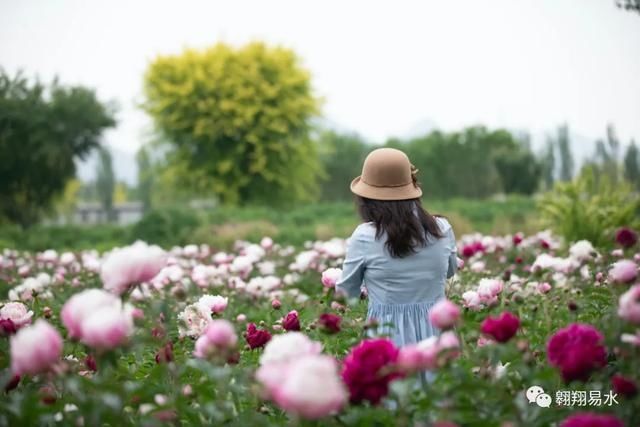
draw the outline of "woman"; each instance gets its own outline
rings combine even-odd
[[[361,176],[355,178],[351,184],[351,191],[356,195],[360,214],[364,222],[356,228],[349,240],[341,278],[335,287],[350,297],[358,297],[362,286],[366,287],[369,299],[367,318],[376,320],[379,326],[370,335],[384,334],[390,336],[397,346],[402,346],[423,340],[440,332],[429,322],[428,313],[433,305],[444,297],[445,281],[456,273],[457,265],[456,244],[452,227],[445,218],[432,216],[422,208],[420,200],[422,192],[415,176],[417,171],[402,151],[389,148],[381,148],[370,153],[365,160]]]

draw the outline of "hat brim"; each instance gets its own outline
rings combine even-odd
[[[362,197],[378,200],[405,200],[418,198],[422,196],[422,190],[411,183],[402,186],[390,187],[379,187],[370,185],[361,180],[361,175],[352,180],[350,188],[353,193]]]

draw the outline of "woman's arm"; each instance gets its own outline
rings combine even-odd
[[[457,249],[455,235],[454,236],[453,228],[449,228],[447,235],[448,240],[449,238],[449,243],[448,247],[450,252],[449,255],[447,278],[453,277],[457,271]]]
[[[342,269],[342,276],[336,285],[336,291],[345,293],[348,298],[354,298],[359,296],[366,266],[366,242],[357,227],[349,239]]]

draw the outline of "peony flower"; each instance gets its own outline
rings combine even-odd
[[[342,274],[342,270],[338,268],[329,268],[323,272],[321,280],[324,287],[330,288],[334,288],[336,284],[341,278]]]
[[[616,242],[625,248],[629,248],[634,246],[638,240],[638,236],[636,232],[632,229],[625,227],[621,227],[616,233]]]
[[[27,306],[19,302],[9,302],[0,308],[0,320],[9,320],[12,322],[16,329],[20,328],[31,323],[31,320],[33,315],[33,311],[28,310]]]
[[[22,375],[26,374],[33,375],[47,371],[60,358],[62,350],[63,344],[62,338],[56,329],[44,320],[38,319],[33,325],[27,326],[19,330],[10,340],[11,370],[14,375]]]
[[[260,359],[260,365],[280,363],[288,363],[300,357],[308,355],[318,355],[322,350],[322,344],[308,338],[305,334],[298,332],[289,332],[283,334],[274,336],[266,345]]]
[[[343,361],[342,377],[349,390],[351,402],[356,403],[366,400],[375,405],[379,403],[383,397],[387,395],[390,382],[402,376],[399,372],[395,371],[394,367],[399,355],[399,351],[390,339],[383,338],[378,339],[365,339],[353,348]]]
[[[634,397],[638,392],[638,386],[634,381],[619,374],[615,374],[611,379],[612,387],[614,392],[618,394],[622,395],[626,397]]]
[[[569,249],[570,257],[578,261],[586,261],[594,258],[597,254],[594,248],[590,242],[586,240],[580,240],[572,245]]]
[[[67,329],[69,337],[79,339],[82,337],[82,327],[84,322],[98,310],[102,307],[118,305],[122,303],[116,296],[109,292],[99,289],[89,289],[72,295],[64,305],[61,312],[61,318],[62,322]]]
[[[209,308],[201,304],[196,304],[187,305],[182,312],[178,314],[177,318],[179,321],[179,335],[181,336],[198,337],[202,335],[212,321],[211,312]]]
[[[203,295],[196,303],[204,307],[214,314],[219,314],[223,312],[226,308],[228,304],[228,298],[217,295],[214,296],[210,295]]]
[[[482,306],[479,294],[475,291],[467,291],[462,294],[463,306],[472,310],[479,310]]]
[[[282,323],[283,328],[288,331],[299,331],[301,328],[298,314],[296,310],[292,310],[283,318]]]
[[[341,330],[340,325],[342,318],[338,315],[328,313],[324,313],[319,316],[318,322],[326,333],[336,333]]]
[[[562,377],[567,383],[573,380],[586,381],[592,372],[606,365],[607,351],[603,344],[604,336],[593,326],[586,324],[575,323],[558,331],[552,336],[547,345],[547,356],[550,364],[560,369]]]
[[[614,415],[601,414],[590,412],[578,412],[571,415],[561,422],[560,427],[624,427],[624,423]]]
[[[544,294],[548,293],[552,288],[550,284],[547,282],[541,282],[536,285],[536,289],[539,293]]]
[[[254,323],[249,323],[245,334],[245,338],[251,349],[259,348],[264,346],[271,338],[271,334],[266,330],[259,330]]]
[[[451,329],[459,321],[461,313],[460,308],[452,302],[446,299],[442,299],[435,304],[430,311],[428,316],[431,323],[436,327],[442,329]]]
[[[636,284],[619,297],[618,315],[628,322],[640,325],[640,284]]]
[[[306,419],[318,419],[336,413],[347,403],[348,395],[344,385],[337,374],[337,364],[333,358],[325,355],[307,355],[296,359],[286,364],[264,365],[260,367],[256,373],[256,377],[267,391],[266,397],[270,398],[281,408],[290,413]]]
[[[18,329],[14,323],[11,319],[0,319],[0,336],[6,336],[11,335],[16,333]]]
[[[167,263],[167,258],[165,252],[159,247],[154,245],[150,246],[143,242],[139,241],[128,247],[113,250],[108,256],[104,262],[101,269],[101,276],[103,283],[105,289],[118,295],[127,291],[131,285],[148,281],[154,278]]]
[[[268,237],[263,237],[261,241],[260,240],[260,245],[263,249],[268,250],[270,250],[273,246],[274,242],[273,242],[272,238]]]
[[[204,333],[198,339],[195,345],[194,356],[200,358],[206,359],[212,356],[221,354],[226,356],[229,350],[235,347],[237,343],[237,336],[233,326],[229,321],[222,319],[216,319],[210,323]]]
[[[510,340],[516,333],[520,326],[520,321],[517,316],[507,311],[494,318],[494,317],[489,316],[482,322],[481,331],[498,342],[504,343]]]
[[[503,281],[496,279],[492,279],[484,278],[479,281],[478,289],[477,291],[481,301],[484,303],[493,302],[496,298],[503,290]]]
[[[277,299],[275,299],[271,301],[272,308],[277,310],[281,308],[281,301]]]
[[[638,267],[633,261],[627,260],[621,260],[614,263],[609,273],[609,277],[613,282],[626,283],[633,282],[631,281],[635,280],[638,274]]]
[[[90,347],[101,350],[109,350],[120,346],[126,342],[133,331],[133,320],[131,311],[121,307],[121,304],[114,304],[102,307],[93,312],[83,320],[81,327],[81,341]]]

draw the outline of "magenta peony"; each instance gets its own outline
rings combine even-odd
[[[271,338],[271,334],[266,330],[262,330],[258,329],[254,323],[249,323],[245,334],[245,338],[247,342],[251,349],[259,348],[264,346]]]
[[[452,302],[446,299],[442,299],[435,304],[431,309],[428,316],[431,323],[436,327],[442,329],[449,329],[456,325],[460,318],[461,312],[460,308]]]
[[[390,382],[402,376],[394,367],[399,355],[399,351],[390,339],[383,338],[378,339],[367,339],[362,341],[352,349],[343,361],[342,377],[349,390],[351,402],[356,403],[366,400],[373,404],[377,404],[387,395]]]
[[[638,394],[638,387],[636,383],[631,379],[623,376],[619,374],[615,374],[611,379],[612,387],[614,392],[618,394],[622,395],[626,397],[633,397]]]
[[[640,284],[636,284],[619,297],[618,315],[628,322],[635,324],[640,325]]]
[[[58,361],[62,352],[63,342],[62,338],[56,329],[47,322],[39,318],[33,325],[27,326],[19,330],[10,340],[11,368],[13,375],[19,375],[28,374],[33,375],[41,373],[50,369],[52,365]]]
[[[256,373],[256,378],[263,386],[266,392],[265,397],[271,399],[281,408],[290,413],[306,419],[318,419],[336,413],[347,403],[348,394],[338,374],[336,361],[331,357],[318,354],[308,354],[294,359],[287,363],[266,364],[260,367]]]
[[[319,316],[318,322],[322,329],[324,331],[328,333],[336,333],[341,330],[340,326],[342,318],[338,315],[328,313],[324,313]]]
[[[614,263],[609,273],[609,277],[613,282],[624,283],[629,283],[636,279],[638,272],[638,267],[633,261],[624,259],[626,260],[621,260]]]
[[[143,242],[139,241],[130,246],[113,250],[107,257],[101,268],[101,276],[103,283],[105,289],[115,294],[119,295],[127,291],[131,285],[148,281],[154,278],[167,263],[167,258],[165,252],[159,247],[154,245],[150,246]]]
[[[613,415],[593,413],[591,412],[579,412],[571,415],[560,423],[560,427],[624,427],[624,423],[619,419]]]
[[[299,331],[301,328],[298,314],[296,310],[291,310],[282,320],[282,326],[285,330],[290,331]]]
[[[638,240],[638,236],[636,232],[632,229],[625,227],[621,227],[616,233],[616,242],[625,248],[629,248],[634,246]]]
[[[198,358],[206,359],[215,356],[223,355],[226,360],[230,350],[234,348],[237,342],[237,336],[232,324],[228,321],[223,319],[216,319],[209,324],[203,335],[198,338],[195,345],[194,356]]]
[[[558,331],[552,336],[547,345],[547,356],[550,364],[560,369],[563,378],[566,383],[575,380],[587,381],[592,372],[605,366],[607,362],[607,351],[603,344],[604,336],[593,326],[586,324],[575,323]]]
[[[509,341],[516,333],[520,326],[520,321],[518,317],[507,311],[494,318],[495,317],[488,316],[482,323],[481,328],[481,332],[493,338],[495,341],[503,343]]]

